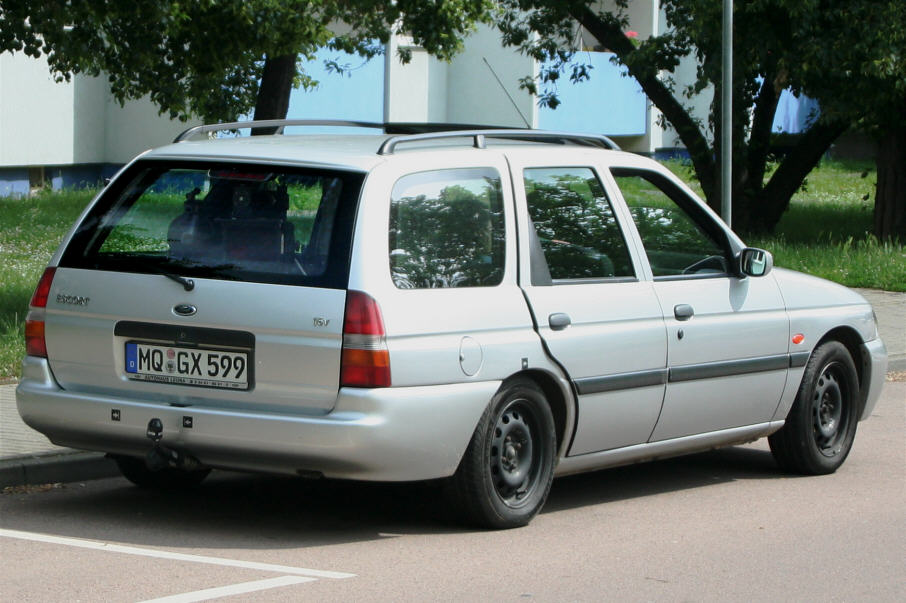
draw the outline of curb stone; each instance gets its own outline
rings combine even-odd
[[[14,486],[77,482],[119,476],[119,472],[115,462],[105,457],[104,453],[86,452],[63,452],[59,453],[12,458],[0,460],[0,489]]]

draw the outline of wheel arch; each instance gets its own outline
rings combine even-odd
[[[566,452],[565,448],[571,440],[575,414],[573,400],[565,391],[560,379],[546,371],[537,369],[530,369],[512,375],[511,378],[522,377],[530,379],[541,389],[550,408],[554,421],[556,434],[556,446],[558,453],[558,458],[564,456]]]
[[[821,345],[829,341],[836,341],[840,343],[848,350],[856,369],[859,391],[860,415],[869,389],[868,380],[870,376],[868,365],[870,358],[866,357],[862,339],[856,330],[847,326],[842,326],[833,329],[824,335],[818,342],[812,352]]]

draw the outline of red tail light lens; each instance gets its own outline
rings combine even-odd
[[[376,301],[370,296],[360,291],[349,291],[347,296],[344,323],[344,334],[369,335],[385,335],[384,327],[381,313]]]
[[[55,272],[55,268],[51,267],[45,270],[35,290],[30,302],[30,306],[34,308],[46,308],[49,293]]]
[[[47,350],[45,336],[44,310],[46,306],[55,271],[52,267],[45,270],[37,286],[30,302],[31,309],[26,319],[25,332],[26,353],[30,356],[47,358]]]
[[[344,323],[343,347],[341,358],[341,386],[350,387],[386,387],[391,386],[389,354],[386,344],[384,326],[380,308],[372,297],[364,293],[350,290],[347,295]]]

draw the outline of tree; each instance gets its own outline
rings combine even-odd
[[[814,30],[834,30],[838,43],[810,46],[799,58],[804,68],[802,89],[811,96],[820,99],[823,113],[850,120],[861,130],[869,133],[878,141],[877,158],[877,188],[875,201],[874,232],[881,239],[900,239],[906,242],[906,4],[900,0],[851,0],[845,3],[827,3],[823,10],[808,16],[808,26]]]
[[[106,75],[113,95],[120,103],[146,95],[173,119],[197,116],[207,121],[230,121],[254,108],[255,119],[285,118],[292,87],[313,84],[299,60],[311,59],[315,51],[324,45],[369,57],[379,53],[393,32],[407,33],[431,54],[448,59],[461,48],[462,38],[476,22],[488,17],[488,0],[449,0],[427,3],[412,0],[201,0],[186,2],[166,0],[76,0],[40,3],[29,0],[0,0],[0,51],[23,51],[34,58],[44,54],[58,80],[68,80],[72,74]],[[409,53],[404,49],[399,58],[409,60]]]
[[[575,40],[580,25],[603,47],[613,52],[676,131],[686,148],[709,205],[719,210],[721,137],[721,4],[712,0],[662,0],[661,5],[670,27],[665,33],[639,41],[627,37],[629,0],[614,0],[608,9],[591,0],[503,0],[503,17],[499,24],[504,42],[551,66],[525,85],[546,103],[556,106],[556,82],[565,70],[574,81],[591,77],[588,68],[577,60]],[[778,223],[792,196],[835,139],[848,128],[854,118],[853,112],[838,111],[823,113],[779,161],[777,169],[770,173],[772,123],[780,93],[788,87],[801,91],[809,69],[827,71],[836,68],[833,64],[801,63],[799,59],[817,47],[845,43],[837,38],[836,30],[820,26],[810,17],[838,4],[830,0],[759,0],[736,3],[734,22],[733,154],[732,179],[734,227],[745,232],[769,231]],[[697,122],[684,102],[691,95],[704,92],[710,86],[714,92],[708,124]],[[693,56],[697,63],[697,81],[681,89],[672,76],[683,57]]]

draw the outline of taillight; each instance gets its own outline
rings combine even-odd
[[[55,272],[55,268],[51,267],[46,268],[35,290],[30,302],[30,306],[34,308],[46,308],[48,298],[52,282]]]
[[[386,343],[384,326],[379,306],[371,296],[359,291],[348,291],[344,319],[343,344],[341,359],[341,386],[352,387],[387,387],[391,385],[389,355]]]
[[[55,272],[55,268],[51,267],[45,270],[37,286],[30,302],[30,309],[26,318],[25,333],[26,353],[31,356],[47,358],[47,351],[45,337],[45,310],[50,290]]]

